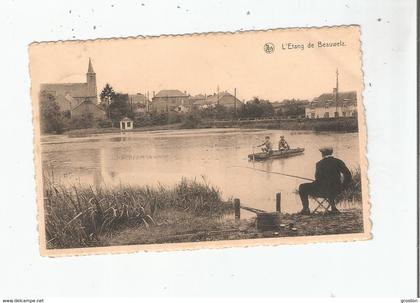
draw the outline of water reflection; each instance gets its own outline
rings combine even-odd
[[[103,185],[110,186],[122,184],[141,185],[171,185],[177,182],[183,177],[200,179],[204,178],[213,185],[219,186],[225,198],[238,196],[243,204],[270,211],[275,210],[275,193],[281,191],[283,200],[282,207],[285,212],[294,212],[300,210],[300,201],[294,190],[303,182],[303,180],[246,169],[251,167],[272,172],[280,172],[310,178],[314,177],[315,164],[320,158],[319,147],[329,144],[334,147],[336,157],[340,158],[351,168],[357,168],[359,163],[358,134],[322,133],[270,130],[255,130],[251,131],[231,130],[183,130],[164,132],[132,133],[118,135],[99,135],[92,138],[68,138],[63,136],[46,139],[42,146],[42,154],[44,170],[53,173],[54,181],[66,184],[83,184],[99,186]],[[291,147],[306,147],[303,155],[285,159],[269,160],[261,163],[249,162],[247,156],[252,150],[252,146],[262,141],[267,134],[276,142],[284,134]]]

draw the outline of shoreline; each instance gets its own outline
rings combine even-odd
[[[312,236],[338,234],[363,233],[363,217],[361,208],[350,208],[342,211],[339,215],[319,214],[313,214],[304,216],[297,214],[280,214],[280,226],[275,229],[267,231],[258,230],[255,225],[255,217],[238,220],[231,219],[214,221],[210,224],[201,225],[206,228],[196,228],[186,227],[192,222],[201,222],[196,218],[186,219],[184,224],[175,226],[170,222],[158,226],[154,226],[147,230],[139,228],[127,228],[118,232],[111,236],[105,236],[101,238],[102,246],[127,245],[137,245],[208,241],[239,240],[265,238]]]
[[[59,134],[47,133],[42,136],[68,135],[68,137],[83,137],[92,135],[103,134],[128,133],[155,131],[180,130],[207,129],[221,129],[226,128],[245,129],[256,130],[254,129],[267,130],[304,130],[317,132],[354,133],[358,133],[357,118],[347,118],[313,119],[265,120],[245,120],[213,121],[202,121],[194,127],[186,127],[181,123],[137,127],[131,130],[122,131],[118,128],[92,128],[69,130]]]
[[[219,189],[201,181],[184,179],[172,187],[161,186],[153,187],[146,186],[134,187],[128,186],[96,188],[83,186],[66,187],[45,181],[45,226],[47,249],[54,249],[148,244],[251,239],[277,237],[312,236],[363,232],[363,211],[357,200],[347,209],[344,205],[338,204],[342,211],[339,215],[321,214],[301,215],[297,213],[279,213],[280,223],[268,231],[257,230],[255,216],[241,219],[237,218],[233,200],[224,200]],[[344,201],[351,201],[348,196]]]

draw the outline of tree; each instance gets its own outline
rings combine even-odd
[[[286,99],[284,100],[280,103],[281,105],[277,112],[277,115],[284,118],[293,117],[305,116],[305,108],[309,103],[309,101],[305,100],[296,99],[292,98],[294,99]]]
[[[126,116],[133,118],[132,115],[128,101],[128,94],[115,93],[112,102],[109,107],[109,116],[112,121],[113,121],[114,125],[119,123],[120,120]]]
[[[214,110],[216,114],[216,119],[232,119],[234,116],[234,110],[225,106],[219,104],[214,107]]]
[[[116,93],[115,92],[113,88],[107,83],[103,89],[100,94],[101,106],[106,110],[108,114],[108,118],[110,118],[110,114],[109,109],[110,105],[113,101],[115,98]]]
[[[63,131],[64,125],[63,117],[60,111],[60,108],[53,95],[44,91],[40,95],[40,116],[41,128],[42,132],[50,133],[54,132],[56,133],[60,133]]]
[[[243,107],[240,113],[240,117],[251,118],[268,117],[272,117],[274,114],[274,109],[272,105],[269,101],[265,100],[260,100],[259,98],[255,97],[254,97],[252,101],[248,101]]]

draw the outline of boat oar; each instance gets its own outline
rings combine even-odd
[[[235,167],[244,168],[254,170],[271,174],[276,174],[291,177],[305,180],[310,181],[314,181],[316,180],[312,179],[295,175],[288,174],[277,172],[272,172],[260,169],[250,167],[240,166],[232,166]]]

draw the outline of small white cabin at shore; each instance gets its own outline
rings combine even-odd
[[[120,128],[122,131],[127,130],[132,130],[133,128],[133,120],[129,119],[131,118],[126,117],[121,120],[120,121]]]

